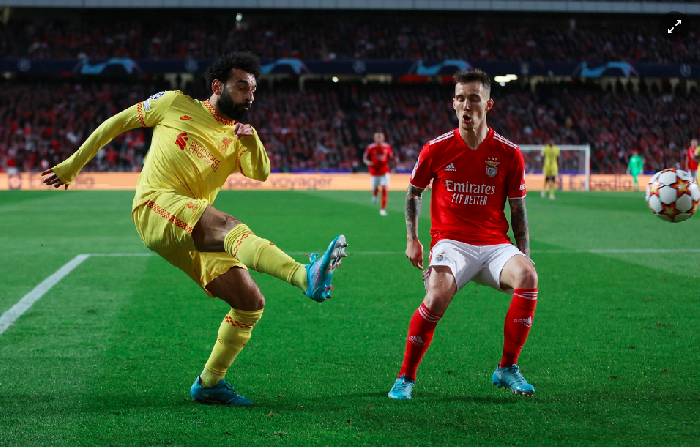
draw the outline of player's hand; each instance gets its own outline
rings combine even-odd
[[[251,125],[247,124],[240,123],[236,123],[234,127],[234,132],[237,137],[247,136],[251,136],[254,135],[254,129]]]
[[[405,254],[413,266],[422,270],[423,268],[423,247],[421,243],[418,239],[409,239],[407,242],[406,252]]]
[[[64,183],[51,169],[47,169],[41,173],[42,179],[42,183],[48,186],[52,186],[55,188],[59,188],[62,186],[66,189],[68,188],[68,184]]]

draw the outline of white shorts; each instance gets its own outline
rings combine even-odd
[[[389,180],[389,173],[385,173],[384,175],[376,176],[371,176],[371,187],[374,191],[374,189],[379,187],[380,186],[388,186]]]
[[[440,240],[433,247],[430,254],[430,267],[425,277],[426,283],[430,270],[434,266],[446,266],[450,268],[455,278],[458,290],[472,280],[485,285],[501,290],[500,278],[503,268],[508,260],[517,255],[524,255],[518,248],[511,244],[486,245],[480,246],[468,244],[453,240]]]

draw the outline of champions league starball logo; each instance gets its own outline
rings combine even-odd
[[[497,168],[500,163],[497,158],[493,157],[490,157],[485,161],[486,165],[486,174],[490,177],[495,177],[497,174]]]

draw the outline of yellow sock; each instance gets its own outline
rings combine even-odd
[[[225,237],[224,244],[226,251],[248,267],[260,272],[272,275],[304,290],[307,288],[307,279],[304,265],[296,261],[268,240],[259,237],[252,232],[246,224],[238,224]]]
[[[253,328],[262,315],[263,309],[252,311],[247,311],[237,310],[232,308],[227,314],[222,322],[218,331],[217,340],[201,374],[203,387],[211,387],[217,384],[225,375],[237,356],[245,346],[250,338]]]

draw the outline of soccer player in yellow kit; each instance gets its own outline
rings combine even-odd
[[[543,171],[545,176],[544,190],[540,193],[543,198],[547,190],[549,199],[555,199],[556,182],[556,178],[558,174],[558,159],[560,154],[560,150],[558,146],[549,143],[544,146],[542,150],[542,154],[544,157]]]
[[[320,302],[330,298],[333,272],[345,255],[346,241],[343,235],[336,236],[322,255],[312,254],[309,264],[300,264],[268,240],[258,237],[244,223],[212,206],[220,188],[231,173],[239,172],[248,178],[265,181],[270,171],[270,163],[264,147],[254,128],[241,122],[253,102],[259,74],[259,59],[250,53],[230,53],[217,60],[207,72],[212,93],[206,101],[195,100],[179,91],[160,92],[113,116],[100,125],[71,157],[43,173],[43,182],[56,188],[68,186],[99,149],[121,133],[140,127],[154,127],[152,143],[140,176],[132,206],[132,219],[145,245],[185,272],[208,293],[227,302],[231,307],[220,326],[215,344],[202,372],[195,380],[189,392],[195,401],[240,406],[251,405],[251,401],[238,393],[223,377],[250,338],[252,330],[263,313],[265,299],[247,269],[270,274],[300,288],[311,299]]]

